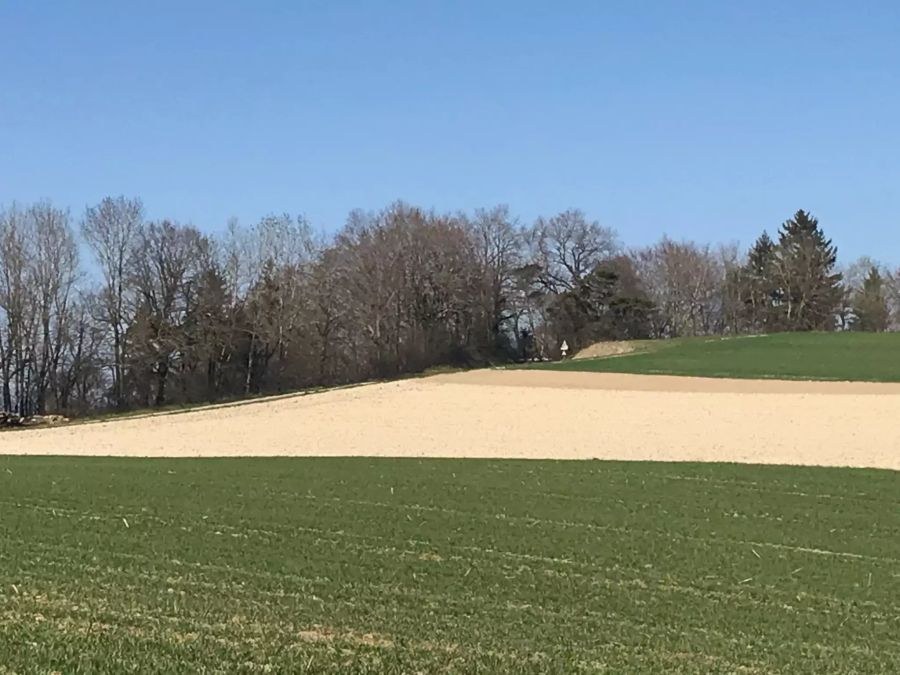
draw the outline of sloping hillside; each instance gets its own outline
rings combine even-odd
[[[900,333],[786,333],[760,336],[697,338],[656,341],[642,341],[626,343],[635,351],[613,358],[586,358],[536,366],[540,368],[559,370],[765,379],[900,382]]]
[[[900,385],[882,383],[797,382],[714,379],[522,370],[485,370],[266,400],[240,405],[208,408],[170,416],[162,415],[0,434],[0,454],[103,455],[175,457],[194,456],[356,456],[654,460],[836,465],[900,469],[900,427],[894,422],[900,406]]]

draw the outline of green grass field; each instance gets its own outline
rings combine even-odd
[[[845,333],[789,333],[737,338],[698,338],[636,342],[637,352],[619,357],[577,360],[538,365],[533,367],[559,370],[745,378],[900,382],[900,333]]]
[[[897,473],[881,471],[717,465],[526,461],[323,459],[245,460],[134,460],[91,458],[0,458],[0,672],[536,672],[685,672],[900,673],[900,500]]]

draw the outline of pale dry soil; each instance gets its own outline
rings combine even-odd
[[[608,357],[625,355],[634,352],[636,348],[634,344],[628,341],[605,341],[595,343],[587,347],[576,353],[573,357],[575,359],[604,358]]]
[[[364,456],[529,458],[706,461],[900,468],[900,384],[762,381],[518,370],[486,370],[335,390],[312,395],[266,399],[240,405],[214,406],[175,415],[160,414],[127,419],[0,434],[0,454],[50,454],[178,457],[185,456]]]

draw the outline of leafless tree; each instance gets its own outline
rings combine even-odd
[[[131,273],[129,278],[136,291],[134,312],[135,320],[131,328],[131,342],[134,347],[133,361],[143,373],[152,373],[155,384],[152,401],[156,406],[165,404],[169,374],[175,360],[183,356],[186,346],[184,325],[194,285],[200,272],[205,238],[194,228],[164,221],[142,225],[136,237],[136,248],[131,257]]]
[[[549,292],[558,293],[573,289],[578,282],[595,268],[598,263],[615,255],[621,249],[615,231],[601,225],[596,221],[589,221],[581,210],[569,210],[548,219],[539,218],[531,231],[531,240],[533,251],[533,261],[540,269],[540,280]]]
[[[900,330],[900,269],[895,269],[888,272],[885,277],[885,289],[887,297],[889,313],[889,330]]]
[[[91,308],[97,299],[91,295],[79,294],[72,302],[70,308],[70,318],[66,325],[65,337],[62,341],[63,349],[59,367],[56,373],[54,395],[58,410],[78,414],[84,414],[103,405],[104,391],[108,379],[105,375],[106,368],[102,356],[105,341],[108,335],[104,326],[94,318],[98,313]]]
[[[97,298],[98,317],[108,328],[112,335],[112,360],[113,396],[116,406],[122,408],[125,404],[124,375],[127,355],[125,337],[131,318],[129,311],[129,288],[127,282],[131,260],[143,219],[143,205],[139,199],[130,199],[120,196],[104,198],[98,205],[86,209],[81,228],[82,235],[95,256],[102,278],[102,286]]]
[[[745,253],[735,245],[715,246],[667,239],[624,255],[614,232],[573,209],[523,228],[505,205],[464,214],[434,212],[399,202],[373,213],[354,211],[334,237],[314,237],[304,218],[275,214],[245,229],[232,221],[224,237],[204,236],[195,228],[164,221],[145,224],[140,200],[110,197],[85,211],[80,230],[96,261],[89,275],[79,273],[77,241],[66,211],[45,203],[0,209],[0,394],[5,409],[23,414],[45,410],[86,412],[97,407],[159,405],[393,376],[442,364],[477,364],[499,359],[557,355],[562,338],[575,347],[597,340],[712,334],[829,326],[833,305],[813,302],[822,288],[829,297],[841,280],[833,271],[836,250],[804,211],[783,226],[777,243],[764,235]],[[864,260],[844,269],[845,320],[854,327],[853,312],[877,305],[879,321],[867,323],[882,331],[889,308],[895,328],[900,320],[900,276]]]
[[[3,408],[24,415],[34,412],[43,413],[48,405],[48,398],[55,390],[54,385],[66,344],[71,313],[70,307],[78,272],[77,244],[69,223],[68,212],[54,207],[49,202],[41,202],[24,209],[13,207],[0,214],[0,309],[4,324],[0,331],[0,370],[2,374]]]
[[[724,266],[722,261],[708,245],[700,245],[693,242],[677,242],[664,237],[658,244],[635,251],[633,256],[639,277],[648,296],[657,308],[656,334],[662,337],[674,337],[710,334],[722,330],[722,296],[724,280]]]
[[[237,232],[238,244],[234,251],[234,264],[237,271],[237,288],[242,289],[245,298],[244,309],[246,316],[245,328],[249,343],[247,349],[244,389],[245,394],[251,393],[254,376],[261,380],[266,377],[272,358],[276,356],[283,363],[287,358],[293,333],[300,315],[301,297],[300,293],[313,258],[315,247],[310,227],[304,218],[284,215],[268,216],[251,229]]]
[[[70,313],[78,272],[78,254],[75,235],[70,226],[68,212],[54,207],[48,203],[38,203],[29,210],[33,240],[33,259],[32,282],[37,314],[40,350],[35,356],[35,410],[42,415],[45,411],[48,392],[51,388],[52,381],[59,367],[69,329]]]
[[[481,310],[484,314],[486,346],[492,349],[501,347],[504,336],[517,335],[516,320],[521,311],[514,306],[513,296],[517,291],[518,272],[524,264],[524,239],[521,227],[511,215],[508,207],[504,205],[487,210],[478,209],[470,223],[473,246],[482,276],[479,291]]]
[[[31,310],[33,305],[32,280],[33,248],[27,213],[14,205],[0,214],[0,308],[4,316],[3,343],[0,347],[0,354],[3,379],[3,406],[5,410],[28,414],[30,403],[28,393],[30,386],[29,377],[35,345],[35,314]]]

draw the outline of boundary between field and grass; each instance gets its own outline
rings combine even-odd
[[[436,367],[420,373],[403,374],[391,379],[375,379],[352,383],[307,388],[272,394],[258,394],[245,397],[214,402],[201,402],[189,404],[179,404],[157,408],[122,411],[110,411],[73,418],[62,424],[0,428],[0,433],[17,432],[107,423],[111,422],[169,416],[252,405],[293,398],[297,398],[326,393],[354,389],[372,385],[385,384],[466,372],[466,368]]]
[[[777,333],[740,336],[717,336],[648,341],[597,343],[580,351],[592,355],[581,359],[576,353],[572,358],[560,361],[525,364],[518,367],[527,369],[692,377],[725,378],[748,380],[814,381],[829,382],[887,382],[900,383],[900,333],[809,332],[805,333]],[[623,354],[617,344],[627,344],[627,352]]]
[[[570,389],[592,388],[667,392],[841,394],[900,394],[900,334],[820,333],[791,334],[779,333],[735,336],[717,336],[596,343],[582,352],[596,348],[600,355],[552,362],[508,364],[483,368],[440,367],[394,377],[223,400],[128,411],[111,411],[74,418],[63,424],[8,428],[1,431],[23,431],[176,415],[250,405],[374,385],[441,376],[437,381],[464,384],[485,384]],[[499,381],[491,379],[504,372],[523,374]],[[562,375],[574,376],[564,382]],[[546,373],[537,377],[524,374]]]

